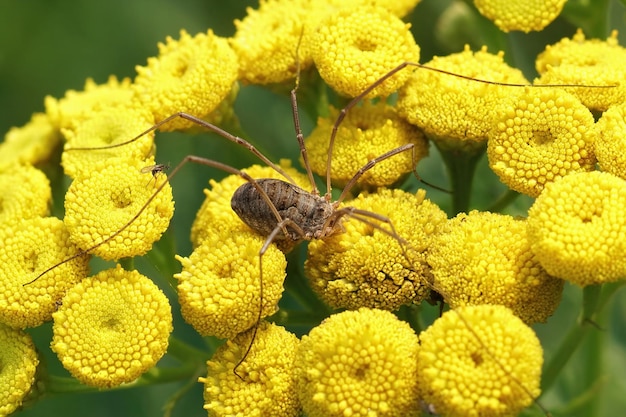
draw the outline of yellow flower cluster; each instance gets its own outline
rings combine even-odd
[[[428,152],[427,140],[417,128],[407,122],[396,113],[395,108],[382,101],[376,104],[366,102],[363,106],[351,109],[337,131],[332,152],[331,177],[335,185],[342,187],[369,161],[402,145],[413,144],[414,148],[375,165],[363,175],[357,184],[364,188],[391,186],[401,181]],[[338,112],[333,109],[328,117],[319,119],[316,127],[305,140],[311,168],[315,173],[325,177],[328,160],[328,151],[331,134]]]
[[[481,14],[491,20],[504,32],[515,31],[519,30],[527,33],[531,31],[540,31],[550,24],[561,12],[566,0],[537,0],[518,2],[506,0],[475,0],[474,3]]]
[[[509,216],[486,212],[473,211],[468,214],[462,213],[447,222],[441,229],[428,251],[427,260],[432,269],[435,288],[452,308],[466,305],[499,304],[509,308],[526,323],[545,322],[559,304],[564,282],[547,274],[532,251],[526,235],[526,222]]]
[[[487,151],[491,168],[510,189],[535,197],[539,195],[546,185],[574,172],[589,171],[595,169],[596,160],[593,147],[597,135],[592,114],[577,98],[561,89],[528,87],[516,94],[512,94],[501,102],[494,111],[496,120],[495,128],[490,134]]]
[[[592,172],[572,174],[547,186],[530,209],[528,215],[528,237],[533,251],[542,265],[550,274],[583,286],[619,280],[626,276],[626,212],[626,182],[608,173]]]
[[[47,216],[49,213],[49,205],[51,202],[51,191],[49,182],[44,173],[31,165],[27,164],[25,165],[13,165],[10,170],[4,171],[0,170],[0,194],[1,198],[0,211],[0,225],[15,222],[24,219]]]
[[[54,322],[51,348],[58,356],[63,365],[72,375],[85,384],[102,388],[115,386],[133,381],[146,371],[154,366],[167,350],[169,336],[172,331],[172,314],[168,299],[151,280],[135,271],[125,271],[119,265],[114,269],[106,270],[72,287],[63,298],[62,304],[53,315]]]
[[[372,216],[361,214],[348,217],[343,224],[345,232],[323,239],[309,242],[305,271],[312,288],[327,303],[335,308],[346,308],[373,307],[396,311],[402,304],[418,303],[430,295],[430,288],[426,282],[428,271],[425,261],[425,254],[431,243],[431,238],[446,219],[445,213],[438,206],[425,199],[423,190],[416,195],[397,190],[380,189],[379,193],[359,196],[350,202],[350,207],[369,212]]]
[[[13,166],[17,164],[28,164],[37,165],[49,159],[60,142],[61,138],[50,119],[46,114],[38,113],[34,113],[29,122],[25,126],[11,128],[4,137],[4,141],[0,145],[0,172],[8,170]]]
[[[374,309],[362,308],[356,311],[347,311],[330,316],[301,340],[295,362],[298,392],[305,414],[310,417],[379,416],[419,416],[417,355],[419,350],[418,338],[408,324],[401,321],[390,312]]]
[[[601,117],[595,125],[598,134],[594,144],[594,149],[598,164],[601,170],[612,174],[626,180],[626,154],[623,149],[626,149],[626,101],[620,104],[613,106],[603,113]]]
[[[204,394],[205,404],[209,416],[214,417],[233,415],[256,417],[266,416],[293,417],[300,415],[300,404],[297,397],[295,379],[294,363],[299,342],[297,337],[283,328],[266,322],[261,322],[253,345],[246,359],[237,369],[238,377],[233,371],[250,344],[253,331],[242,333],[219,348],[207,364],[208,373],[206,378],[198,378],[205,386]]]
[[[540,376],[543,359],[542,349],[536,334],[508,309],[502,306],[483,305],[479,306],[469,306],[446,312],[427,329],[419,333],[420,347],[418,354],[417,386],[425,403],[432,405],[437,414],[449,417],[513,416],[532,403],[540,393]]]

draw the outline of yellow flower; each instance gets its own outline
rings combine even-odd
[[[473,211],[468,214],[462,213],[447,222],[429,249],[427,260],[432,269],[435,288],[452,308],[467,305],[496,304],[503,305],[509,308],[526,323],[545,322],[559,304],[563,287],[563,281],[547,274],[532,251],[526,235],[526,221],[495,213]]]
[[[409,14],[421,0],[404,0],[391,2],[387,0],[325,0],[316,2],[315,4],[326,3],[331,7],[351,7],[355,9],[371,5],[379,7],[383,7],[398,17],[402,18]]]
[[[524,90],[503,100],[495,110],[496,116],[495,130],[489,135],[488,148],[489,165],[505,184],[516,191],[535,197],[544,189],[545,185],[574,172],[594,170],[596,161],[593,149],[593,144],[597,135],[594,126],[594,118],[590,112],[577,98],[559,88],[540,88],[526,87]]]
[[[142,255],[149,251],[168,226],[174,210],[171,187],[167,183],[143,211],[139,212],[162,184],[167,180],[165,176],[156,176],[154,182],[150,180],[149,174],[141,172],[142,168],[155,164],[153,160],[133,161],[121,158],[112,158],[95,164],[87,177],[77,177],[70,186],[65,198],[65,223],[70,232],[72,241],[79,247],[104,259],[111,260]]]
[[[30,284],[26,285],[47,269],[79,253],[78,249],[70,242],[68,231],[62,221],[54,217],[43,218],[38,217],[11,224],[5,224],[0,230],[0,322],[19,328],[35,327],[50,319],[52,314],[65,291],[88,275],[88,257],[80,256],[51,270]]]
[[[167,36],[165,44],[159,43],[159,55],[148,59],[148,63],[146,67],[136,66],[137,74],[133,87],[141,104],[152,112],[157,122],[177,112],[185,112],[200,117],[208,115],[228,96],[237,77],[238,69],[237,57],[225,38],[218,37],[210,30],[206,33],[200,33],[192,37],[185,31],[181,29],[179,41]],[[188,128],[195,124],[180,118],[162,126],[160,129],[169,131]]]
[[[0,416],[7,416],[11,414],[21,406],[24,398],[30,391],[35,379],[35,374],[39,361],[36,350],[30,335],[21,330],[11,328],[0,322]]]
[[[221,338],[231,338],[255,325],[257,321],[262,300],[262,309],[261,317],[266,317],[276,312],[278,302],[282,294],[286,267],[285,257],[274,245],[270,245],[262,258],[263,274],[262,278],[263,292],[261,301],[260,284],[259,253],[265,239],[254,232],[237,227],[233,228],[224,225],[208,235],[189,257],[175,256],[183,267],[182,272],[173,276],[179,281],[178,294],[183,318],[203,336],[212,335]]]
[[[335,90],[342,95],[353,97],[358,95],[375,81],[392,69],[405,61],[417,62],[419,58],[419,49],[409,29],[410,25],[403,22],[389,11],[379,7],[364,6],[357,9],[349,7],[342,8],[333,13],[327,15],[311,38],[312,55],[316,66],[322,78]],[[397,90],[409,77],[410,71],[402,71],[369,93],[367,97],[388,96]]]
[[[247,181],[239,175],[231,175],[218,182],[212,179],[208,180],[212,190],[205,189],[204,193],[206,197],[194,220],[191,231],[191,240],[195,248],[199,246],[207,236],[213,233],[214,229],[219,228],[246,230],[250,230],[231,208],[231,199],[234,192]],[[254,179],[267,178],[281,179],[287,181],[280,173],[270,167],[254,165],[243,170]],[[311,187],[307,177],[291,167],[291,160],[284,159],[280,161],[279,165],[298,185],[309,192]]]
[[[105,84],[96,84],[92,78],[86,79],[84,91],[68,90],[63,98],[58,100],[50,96],[45,98],[46,113],[56,127],[63,129],[75,129],[96,114],[108,109],[117,108],[132,108],[137,106],[129,77],[119,81],[113,74]]]
[[[566,0],[537,0],[516,2],[507,0],[474,0],[475,5],[482,15],[493,21],[498,28],[504,32],[515,31],[522,31],[527,33],[531,31],[541,31],[560,15]]]
[[[582,286],[619,280],[626,277],[626,225],[626,182],[608,173],[592,172],[570,175],[549,185],[541,194],[530,209],[528,215],[528,237],[533,251],[545,269],[551,274]]]
[[[31,165],[19,165],[15,164],[8,171],[0,172],[0,224],[7,224],[17,221],[34,217],[47,216],[49,213],[49,205],[51,201],[51,191],[48,179],[44,173]]]
[[[488,133],[493,127],[493,116],[489,110],[510,93],[507,87],[483,83],[419,68],[400,91],[397,111],[411,123],[420,127],[429,138],[437,140],[440,144],[456,148],[464,146],[476,146],[475,142],[485,141]],[[496,55],[487,52],[486,47],[475,53],[466,45],[464,51],[444,57],[436,57],[425,65],[469,77],[498,82],[524,84],[528,83],[520,71],[509,66],[504,62],[502,51]]]
[[[362,176],[357,184],[367,187],[391,186],[401,180],[407,173],[411,172],[415,164],[428,154],[428,143],[419,130],[397,115],[395,108],[381,101],[377,105],[366,102],[364,106],[351,109],[340,126],[335,139],[332,158],[331,177],[337,186],[343,186],[353,177],[355,173],[369,161],[395,148],[411,143],[415,145],[414,150],[404,152],[376,165]],[[320,118],[316,127],[305,141],[312,170],[322,176],[326,175],[327,160],[331,133],[338,111],[333,109],[328,118]]]
[[[210,417],[227,416],[245,416],[256,417],[264,416],[287,417],[300,415],[300,408],[295,387],[294,362],[299,341],[297,337],[283,328],[266,322],[261,322],[252,347],[244,362],[236,370],[243,380],[232,371],[248,348],[253,331],[242,333],[219,348],[210,361],[207,362],[208,368],[207,378],[198,378],[205,386],[204,392],[205,406]]]
[[[132,108],[122,107],[111,107],[90,114],[91,118],[83,114],[84,121],[74,129],[61,129],[66,139],[65,150],[62,155],[62,165],[66,174],[73,178],[80,176],[89,176],[99,162],[115,157],[124,157],[130,160],[142,160],[148,157],[153,150],[154,132],[145,135],[133,142],[122,146],[102,149],[88,149],[82,150],[73,148],[101,148],[126,142],[152,126],[152,115],[146,110],[139,107]]]
[[[246,9],[247,15],[243,20],[235,19],[236,32],[230,43],[239,60],[239,79],[247,83],[260,84],[278,83],[295,78],[296,72],[296,52],[300,61],[300,69],[305,70],[312,62],[310,51],[306,42],[299,43],[303,30],[307,30],[308,25],[307,20],[311,13],[312,0],[261,0],[258,10],[250,7]]]
[[[532,329],[527,326],[506,307],[495,305],[469,306],[446,312],[427,329],[420,333],[420,349],[418,353],[418,366],[417,381],[423,400],[434,407],[437,414],[449,417],[500,416],[514,416],[531,404],[540,393],[540,381],[543,353],[540,343]]]
[[[106,270],[76,285],[67,292],[60,307],[53,315],[54,323],[51,347],[65,368],[82,383],[102,388],[108,388],[131,382],[153,366],[166,352],[172,327],[171,307],[167,298],[159,288],[148,278],[135,271],[125,271],[119,265],[114,269]]]
[[[379,225],[381,229],[389,231],[391,227],[375,217],[360,216],[346,219],[343,224],[346,231],[325,239],[310,241],[308,248],[308,257],[305,263],[305,272],[313,289],[323,300],[334,308],[347,308],[372,307],[395,310],[404,304],[421,301],[430,294],[429,286],[425,283],[427,272],[424,255],[430,244],[431,237],[446,220],[446,214],[429,200],[425,200],[423,190],[414,195],[398,190],[381,189],[377,194],[361,195],[350,203],[350,207],[375,213],[378,217],[385,216],[391,221],[397,234],[405,243],[399,243],[398,238],[378,230],[372,225]],[[363,217],[367,222],[359,221]]]
[[[391,312],[362,308],[356,311],[346,311],[329,317],[303,337],[298,350],[295,367],[299,397],[305,414],[310,417],[379,416],[419,416],[419,402],[417,394],[417,356],[419,348],[418,338],[408,324],[399,320]]]
[[[584,105],[593,110],[604,111],[611,106],[626,101],[626,84],[624,80],[626,76],[626,49],[618,44],[617,31],[613,31],[606,41],[601,41],[597,39],[586,40],[583,32],[579,29],[572,39],[565,38],[553,45],[548,45],[544,51],[537,57],[536,68],[541,77],[534,82],[538,84],[562,84],[608,86],[616,86],[612,88],[588,88],[580,87],[566,88],[566,90],[577,97]]]
[[[623,179],[626,179],[626,154],[624,151],[626,148],[626,102],[621,104],[613,106],[603,113],[601,117],[597,122],[595,126],[598,134],[594,144],[594,150],[601,170],[610,173]]]
[[[5,171],[15,164],[29,164],[36,165],[48,160],[55,149],[60,142],[61,137],[49,118],[45,114],[39,113],[34,113],[29,122],[25,125],[21,127],[13,127],[6,134],[2,143],[0,143],[0,172]]]

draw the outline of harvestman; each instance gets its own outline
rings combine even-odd
[[[245,172],[217,161],[193,155],[186,156],[173,170],[134,216],[117,231],[100,242],[48,268],[26,285],[31,283],[58,266],[84,255],[113,239],[134,222],[169,181],[189,162],[209,166],[243,178],[247,181],[235,191],[231,201],[232,208],[247,225],[266,238],[259,252],[259,289],[260,307],[250,344],[233,371],[240,377],[236,370],[244,361],[252,348],[262,315],[263,287],[262,257],[272,242],[283,241],[288,248],[304,240],[323,239],[343,231],[341,224],[344,217],[354,218],[371,225],[396,239],[405,254],[406,241],[398,236],[390,220],[385,216],[352,207],[337,208],[362,175],[379,163],[398,154],[414,149],[414,144],[407,144],[391,150],[371,160],[361,167],[346,184],[337,200],[332,201],[330,176],[333,146],[339,126],[349,111],[375,88],[404,68],[412,66],[482,83],[504,86],[518,86],[522,85],[481,80],[412,62],[405,62],[386,73],[346,105],[340,112],[333,126],[329,145],[326,172],[326,193],[322,196],[317,188],[310,166],[299,119],[296,94],[298,87],[298,78],[291,94],[294,125],[298,142],[311,187],[311,192],[301,189],[286,172],[267,158],[250,143],[190,114],[179,112],[164,119],[130,140],[118,144],[102,147],[71,148],[66,151],[107,149],[123,146],[135,141],[174,119],[182,118],[209,130],[236,144],[244,147],[263,162],[282,175],[287,181],[272,179],[254,179]],[[161,164],[144,167],[141,172],[155,176],[170,166]],[[432,283],[424,282],[432,291],[440,292]],[[461,318],[483,346],[478,334]],[[532,397],[531,393],[517,381],[520,386]],[[388,229],[381,227],[381,223],[387,223]],[[413,173],[419,178],[413,163]],[[494,358],[505,371],[504,366]]]

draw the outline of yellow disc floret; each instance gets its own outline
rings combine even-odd
[[[489,165],[505,184],[516,191],[535,197],[542,191],[545,185],[574,172],[594,170],[596,161],[593,146],[597,134],[594,128],[594,118],[590,112],[577,98],[559,88],[536,88],[528,87],[502,101],[495,111],[496,115],[495,128],[491,134],[488,143]]]
[[[591,172],[570,175],[548,186],[537,199],[529,211],[528,220],[528,236],[532,249],[544,268],[553,275],[583,286],[619,280],[626,277],[626,216],[626,181],[607,173]]]
[[[362,308],[356,311],[346,311],[329,317],[302,339],[296,359],[296,368],[298,392],[305,414],[310,417],[382,416],[419,416],[419,400],[417,394],[417,377],[416,360],[419,348],[417,337],[408,324],[401,321],[390,312],[373,309]]]
[[[155,191],[167,180],[165,176],[158,176],[152,181],[142,169],[154,164],[154,160],[136,161],[120,158],[113,158],[101,162],[92,167],[89,176],[76,178],[69,187],[65,200],[65,222],[73,240],[79,247],[105,259],[111,260],[146,254],[168,227],[174,208],[171,187],[168,183],[155,195]],[[144,206],[152,198],[150,204]]]
[[[37,326],[50,319],[52,313],[65,292],[76,283],[86,277],[88,272],[87,256],[78,256],[70,261],[59,264],[79,253],[78,248],[70,242],[69,233],[62,221],[54,217],[43,218],[37,217],[10,224],[4,224],[0,230],[0,321],[14,327],[22,328]],[[43,276],[39,275],[50,268]]]
[[[133,85],[140,102],[153,113],[156,123],[177,112],[185,112],[200,117],[208,115],[227,97],[237,77],[238,71],[237,57],[225,38],[218,37],[210,30],[206,33],[200,33],[192,37],[182,29],[178,41],[167,36],[166,43],[159,43],[159,55],[148,59],[148,63],[146,67],[136,66],[137,74]],[[161,130],[171,130],[184,129],[194,125],[190,122],[180,118],[161,126]]]
[[[442,144],[457,148],[466,142],[481,142],[487,139],[487,133],[493,128],[493,116],[489,110],[504,97],[510,94],[508,89],[515,88],[485,83],[421,68],[415,71],[407,83],[400,91],[398,110],[409,122],[423,129],[428,138],[437,140]],[[436,57],[425,65],[431,67],[477,79],[505,83],[528,84],[521,72],[507,65],[503,59],[503,53],[494,54],[488,53],[485,46],[474,54],[466,44],[465,51],[443,57]]]
[[[116,386],[133,381],[146,371],[154,366],[167,350],[169,336],[172,331],[171,307],[166,296],[151,280],[135,271],[125,271],[119,265],[114,269],[106,270],[78,284],[67,292],[60,307],[53,315],[54,323],[51,347],[65,368],[76,378],[84,384],[103,388]]]
[[[600,169],[626,180],[626,148],[626,102],[621,104],[613,106],[603,113],[602,116],[595,125],[598,134],[594,144],[595,153]]]
[[[250,344],[250,340],[254,332],[250,330],[237,336],[217,350],[211,360],[207,362],[208,368],[207,378],[198,378],[205,386],[204,394],[205,404],[209,417],[232,416],[237,415],[255,417],[269,416],[282,417],[294,417],[300,415],[300,407],[296,392],[294,364],[296,352],[299,341],[297,337],[283,328],[266,322],[261,322],[250,351],[245,359],[237,368],[235,374],[234,369],[241,359]]]
[[[405,61],[417,62],[419,58],[419,49],[409,29],[410,25],[403,22],[389,11],[379,7],[363,7],[356,9],[347,7],[330,14],[320,24],[315,33],[311,37],[311,45],[314,62],[322,78],[340,94],[354,98],[361,93],[375,81],[392,69]],[[387,96],[396,91],[406,80],[410,74],[406,69],[377,87],[367,97]]]
[[[256,324],[262,303],[261,318],[276,313],[278,303],[283,291],[283,283],[285,276],[286,262],[284,254],[277,249],[275,245],[270,245],[262,257],[262,276],[259,265],[259,254],[265,239],[249,229],[233,228],[224,225],[207,236],[189,257],[175,257],[183,266],[182,271],[174,277],[178,279],[178,294],[183,317],[189,323],[202,335],[212,335],[221,338],[231,338]],[[263,290],[261,295],[260,284]]]
[[[366,187],[376,187],[389,186],[396,183],[412,170],[415,164],[428,154],[428,145],[426,140],[418,129],[398,116],[394,108],[381,101],[377,105],[367,102],[364,106],[351,109],[340,126],[334,140],[331,165],[331,177],[336,186],[343,186],[369,161],[403,145],[413,144],[414,148],[401,153],[375,165],[372,169],[367,170],[357,184]],[[328,118],[320,118],[316,127],[306,141],[310,164],[313,171],[322,176],[326,175],[328,152],[332,129],[338,112],[333,110]]]
[[[309,243],[305,272],[314,290],[325,302],[335,308],[345,308],[374,307],[394,311],[402,305],[420,301],[430,294],[429,287],[425,281],[428,270],[425,265],[425,254],[433,234],[446,220],[446,214],[429,200],[424,200],[424,192],[414,195],[398,190],[384,189],[375,194],[361,195],[350,203],[350,207],[373,213],[371,217],[363,214],[343,220],[345,231],[323,240],[314,240]],[[350,208],[346,206],[345,211],[350,212]]]
[[[436,237],[428,252],[428,262],[432,269],[435,288],[452,308],[465,305],[496,304],[507,306],[526,323],[545,322],[559,304],[564,282],[547,274],[532,251],[526,235],[526,221],[495,213],[473,211],[468,214],[462,213],[447,222]]]
[[[469,306],[446,312],[427,329],[420,334],[420,349],[418,355],[418,372],[417,377],[420,393],[425,403],[432,405],[437,414],[449,417],[516,416],[521,410],[530,405],[540,392],[540,381],[543,353],[538,339],[532,329],[527,326],[506,307],[493,305]]]
[[[61,140],[61,136],[55,126],[47,115],[40,113],[35,113],[27,124],[21,127],[13,127],[6,134],[2,143],[0,143],[0,171],[4,171],[16,164],[31,164],[35,165],[48,160]]]
[[[20,407],[24,398],[30,391],[35,379],[35,374],[39,361],[36,350],[30,335],[20,330],[11,328],[4,324],[0,323],[0,416],[7,416],[11,414]]]
[[[581,85],[581,87],[566,88],[568,92],[578,97],[584,105],[593,110],[603,111],[614,105],[626,101],[626,49],[618,44],[617,31],[613,31],[606,41],[595,39],[586,40],[583,31],[579,30],[571,39],[565,38],[553,45],[548,45],[545,50],[537,57],[536,67],[541,77],[534,83],[541,84],[562,84]],[[585,88],[584,85],[603,86],[614,86],[610,88]]]
[[[506,0],[474,0],[475,5],[482,15],[493,21],[503,32],[516,31],[522,31],[527,33],[531,31],[541,31],[553,21],[561,12],[566,0],[543,0],[519,1],[521,2]]]
[[[0,224],[6,224],[28,218],[44,216],[48,215],[51,198],[51,191],[49,182],[45,174],[31,165],[13,165],[10,170],[4,172],[0,171]]]

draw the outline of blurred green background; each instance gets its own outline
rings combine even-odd
[[[62,97],[67,89],[81,90],[88,76],[101,84],[112,74],[122,77],[134,77],[136,65],[145,65],[147,57],[157,55],[156,44],[168,35],[177,38],[181,28],[193,34],[211,27],[218,35],[229,36],[234,33],[233,18],[244,18],[247,5],[257,6],[257,2],[198,0],[149,0],[94,2],[66,2],[55,0],[2,1],[0,8],[0,132],[26,123],[33,112],[43,111],[43,96]],[[503,35],[465,3],[448,0],[424,0],[410,18],[415,36],[422,49],[422,63],[434,55],[459,51],[466,41],[475,49],[486,43],[491,53],[504,48],[508,60],[533,78],[533,59],[546,45],[573,34],[577,26],[583,27],[588,36],[606,37],[612,28],[622,29],[621,44],[626,34],[624,8],[618,1],[593,0],[569,1],[565,15],[540,33]],[[556,415],[589,416],[614,416],[626,409],[626,334],[626,301],[622,290],[600,320],[598,329],[572,359],[553,390],[541,401]],[[172,383],[153,387],[98,393],[70,394],[46,398],[18,415],[23,416],[161,416],[163,403],[183,384]],[[295,144],[289,99],[256,87],[243,87],[235,105],[243,127],[274,161],[284,156],[295,160],[298,150]],[[188,240],[189,227],[203,198],[201,191],[209,178],[223,177],[223,173],[195,166],[188,167],[173,182],[177,207],[171,239],[176,243],[177,253],[188,255],[191,249]],[[157,161],[174,165],[186,154],[197,154],[239,167],[255,162],[250,155],[218,138],[172,134],[158,139]],[[547,325],[535,326],[549,357],[580,310],[581,290],[568,286],[562,305]],[[483,209],[504,188],[481,160],[472,207]],[[197,384],[174,407],[174,416],[204,416],[201,384]],[[441,161],[434,155],[420,164],[419,171],[428,182],[445,185],[446,180]],[[199,337],[177,315],[174,327],[180,336],[201,347]],[[586,395],[600,404],[557,413],[565,398],[571,407]],[[51,328],[45,326],[34,333],[43,351]],[[449,210],[448,196],[429,189],[429,196]],[[522,197],[511,211],[523,216],[531,201]],[[59,371],[51,352],[45,351],[52,369]],[[311,128],[311,119],[302,114],[305,131]],[[162,285],[173,300],[173,291],[164,280]]]

